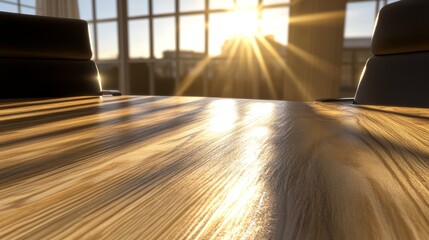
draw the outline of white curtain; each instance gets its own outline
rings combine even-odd
[[[79,18],[79,13],[78,4],[77,0],[37,0],[36,4],[36,10],[37,8],[36,14],[39,15],[56,17],[71,18]]]

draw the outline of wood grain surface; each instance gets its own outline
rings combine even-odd
[[[429,109],[422,109],[269,101],[174,97],[85,97],[29,101],[0,101],[0,239],[429,239]]]

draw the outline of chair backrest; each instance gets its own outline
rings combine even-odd
[[[100,95],[102,89],[96,64],[91,59],[92,55],[87,24],[84,20],[46,17],[7,13],[0,12],[0,83],[2,87],[0,98],[33,98],[62,97],[88,95]]]
[[[357,91],[355,96],[354,103],[359,104],[423,107],[429,107],[429,1],[425,0],[403,0],[385,6],[379,13],[372,40],[372,51],[375,56],[371,57],[367,62],[365,69],[363,71]]]

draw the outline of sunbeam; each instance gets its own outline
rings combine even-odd
[[[252,97],[256,98],[259,94],[259,82],[258,82],[260,75],[258,70],[259,69],[255,67],[255,59],[252,55],[252,46],[249,40],[249,38],[245,38],[244,41],[246,44],[244,49],[245,53],[245,61],[246,71],[251,73],[247,75],[247,79],[253,84],[252,91]]]
[[[233,11],[233,21],[234,31],[236,36],[250,36],[254,35],[258,33],[258,27],[259,23],[257,10],[255,9],[242,9],[238,8]]]
[[[232,42],[228,43],[231,47],[229,51],[227,52],[226,61],[224,68],[226,68],[220,74],[219,78],[222,79],[226,77],[232,78],[233,62],[235,60],[237,60],[237,52],[239,48],[243,43],[243,38],[239,37],[236,37],[231,40]],[[221,96],[225,96],[226,93],[232,90],[232,79],[230,79],[230,81],[222,87],[221,94]]]
[[[205,57],[205,58],[198,62],[196,66],[190,71],[181,83],[175,94],[176,95],[182,95],[192,84],[199,75],[205,70],[207,66],[210,62],[210,57]]]
[[[343,19],[345,15],[345,11],[332,11],[334,12],[329,12],[314,14],[310,14],[304,15],[297,17],[291,17],[289,21],[289,24],[321,24],[326,22],[335,21],[339,19]]]
[[[257,37],[258,40],[271,56],[287,75],[288,77],[297,88],[300,93],[303,96],[307,99],[311,98],[310,97],[310,94],[306,88],[303,85],[301,81],[299,81],[298,77],[294,74],[290,67],[286,64],[285,60],[279,54],[264,37]]]
[[[274,96],[274,99],[278,99],[278,96],[274,88],[271,77],[259,47],[256,42],[255,37],[251,37],[253,38],[249,38],[253,51],[258,62],[260,68],[262,72],[263,78],[266,82],[269,88],[270,93],[273,98]]]
[[[288,49],[289,51],[294,53],[295,54],[300,58],[305,61],[312,64],[316,68],[326,74],[330,74],[335,71],[338,68],[331,64],[320,58],[319,58],[305,50],[294,45],[289,43],[288,45]]]
[[[209,89],[215,96],[230,97],[249,97],[256,98],[260,97],[260,80],[266,83],[265,96],[274,99],[280,99],[277,82],[274,82],[275,74],[270,71],[274,63],[274,69],[291,72],[286,66],[284,60],[268,42],[264,38],[261,34],[260,23],[260,17],[256,8],[240,5],[236,2],[232,11],[232,21],[227,23],[233,30],[229,39],[224,43],[222,53],[219,57],[207,57],[197,63],[196,68],[189,72],[180,84],[175,93],[177,95],[182,95],[189,89],[199,76],[205,72],[209,64],[214,66],[213,71],[218,72],[216,77],[220,81],[209,81]],[[283,76],[280,75],[279,84],[283,84],[282,80]],[[266,49],[272,52],[266,55]],[[299,88],[301,92],[305,92],[303,89]],[[273,58],[269,58],[270,54]]]

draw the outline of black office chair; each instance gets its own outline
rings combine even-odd
[[[38,98],[83,96],[88,95],[97,96],[103,93],[96,64],[91,59],[92,55],[87,22],[81,20],[25,15],[0,12],[0,83],[2,87],[0,98]],[[112,91],[111,95],[121,95],[116,91]]]
[[[373,36],[372,41],[372,51],[375,56],[371,57],[368,61],[362,75],[354,100],[354,104],[385,105],[396,106],[429,107],[429,1],[425,0],[404,0],[387,5],[381,9]]]

